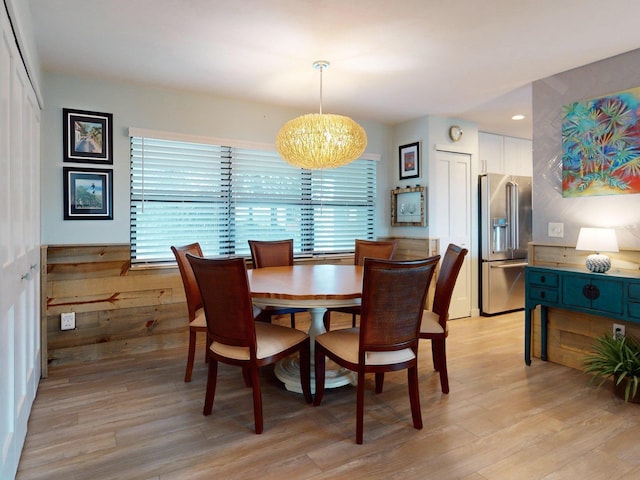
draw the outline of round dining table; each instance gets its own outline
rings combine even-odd
[[[315,390],[314,371],[314,355],[315,337],[326,332],[323,321],[324,314],[328,308],[360,305],[361,300],[363,267],[356,265],[337,265],[315,264],[260,268],[247,270],[253,303],[258,307],[270,306],[304,308],[310,312],[311,321],[308,333],[311,339],[311,359],[312,391]],[[297,356],[292,356],[276,364],[275,374],[284,384],[287,390],[301,393],[299,366]],[[328,361],[326,371],[325,388],[334,388],[355,383],[354,373]]]

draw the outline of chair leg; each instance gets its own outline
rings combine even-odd
[[[271,323],[271,316],[269,312],[265,310],[262,310],[256,317],[255,315],[254,321],[258,321],[262,322]]]
[[[352,314],[352,328],[355,328],[356,326],[356,314]]]
[[[302,345],[299,354],[300,375],[301,379],[301,386],[306,403],[312,403],[313,399],[312,398],[310,382],[310,340],[308,337]]]
[[[188,355],[187,364],[184,378],[184,382],[190,382],[192,377],[192,372],[194,363],[196,343],[196,331],[190,328],[189,332],[189,336]],[[208,357],[207,353],[205,350],[205,361]]]
[[[327,332],[330,331],[331,314],[330,310],[328,310],[324,313],[323,317],[323,321],[325,329]]]
[[[210,358],[209,361],[206,392],[203,413],[203,415],[207,416],[211,414],[212,409],[215,395],[217,378],[217,373],[218,361],[213,358]]]
[[[364,371],[358,371],[357,390],[356,427],[356,444],[363,444],[364,401],[364,390],[365,378]]]
[[[291,329],[292,328],[296,328],[295,313],[291,313],[290,316]]]
[[[255,434],[261,434],[263,430],[263,421],[262,402],[261,391],[257,367],[253,367],[249,369],[252,383],[253,391],[254,420],[255,424]]]
[[[209,357],[208,353],[212,343],[212,339],[209,337],[208,332],[205,332],[206,338],[206,346],[204,354],[205,358],[205,363],[208,363],[209,359]]]
[[[322,400],[324,394],[325,382],[325,355],[324,350],[317,342],[315,345],[315,355],[314,359],[315,363],[315,396],[313,404],[315,406],[319,406]]]
[[[446,361],[446,344],[444,339],[442,340],[432,340],[433,352],[434,358],[434,362],[438,365],[438,369],[440,377],[441,389],[444,394],[448,394],[449,390],[448,377]]]
[[[247,387],[251,387],[252,385],[252,380],[249,371],[250,370],[246,367],[242,367],[242,372],[244,380],[245,386]]]
[[[440,370],[440,368],[438,364],[439,358],[436,352],[437,348],[435,344],[436,340],[431,339],[432,347],[432,360],[435,372]]]
[[[384,379],[384,372],[380,372],[375,374],[375,390],[376,394],[382,393],[383,389]]]
[[[423,427],[419,397],[418,374],[417,364],[412,367],[408,368],[408,383],[410,403],[414,428],[418,429],[422,429]]]

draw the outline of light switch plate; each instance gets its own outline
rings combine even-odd
[[[550,237],[563,238],[564,236],[564,224],[562,223],[557,223],[549,222],[548,225],[548,236]]]

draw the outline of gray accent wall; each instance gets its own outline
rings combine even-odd
[[[562,153],[561,136],[562,106],[573,102],[601,96],[640,86],[640,49],[629,52],[533,82],[532,92],[533,118],[533,242],[540,244],[575,246],[580,227],[606,227],[615,228],[620,248],[640,250],[640,194],[633,194],[576,198],[562,198]],[[564,238],[556,238],[548,236],[548,222],[564,222]]]

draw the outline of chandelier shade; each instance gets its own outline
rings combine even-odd
[[[322,70],[329,67],[329,61],[315,61],[313,67],[320,70],[320,113],[303,115],[295,118],[285,123],[276,136],[276,148],[283,159],[288,163],[294,166],[307,169],[314,169],[335,168],[348,164],[361,156],[367,146],[367,138],[365,130],[357,123],[348,117],[334,114],[322,114]]]
[[[279,153],[287,163],[302,168],[311,169],[336,168],[352,162],[361,156],[367,146],[367,138],[365,130],[349,117],[332,114],[307,114],[288,121],[280,130],[276,138],[276,146]]]

